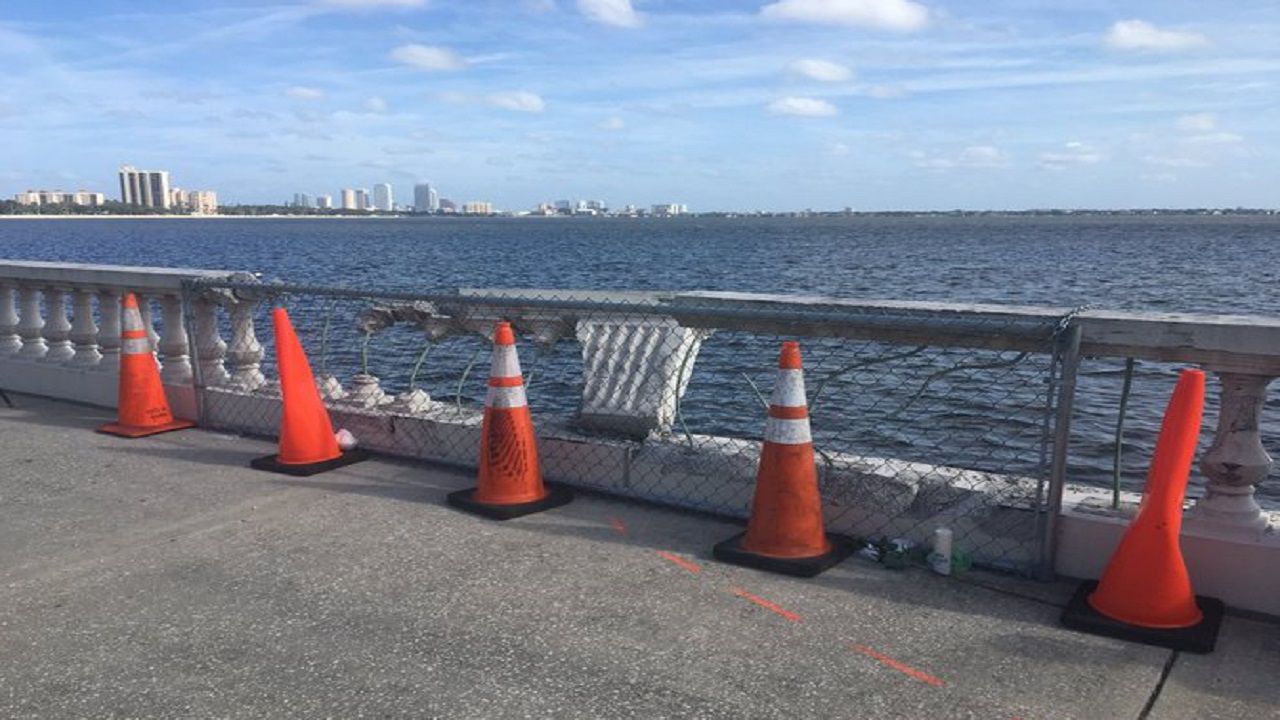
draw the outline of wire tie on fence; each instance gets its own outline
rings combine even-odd
[[[1059,318],[1056,323],[1051,336],[1055,340],[1061,336],[1069,327],[1072,321],[1081,314],[1090,308],[1092,304],[1082,304],[1073,308]]]

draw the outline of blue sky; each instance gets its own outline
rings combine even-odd
[[[324,0],[294,4],[73,0],[54,3],[4,3],[0,14],[0,192],[7,196],[25,188],[97,189],[116,196],[115,168],[124,163],[171,171],[177,186],[216,189],[224,202],[283,202],[295,192],[325,193],[387,181],[404,201],[415,181],[428,180],[455,201],[488,200],[508,210],[560,198],[601,198],[614,205],[683,202],[698,210],[835,208],[888,209],[1280,205],[1280,2],[1270,0],[1100,2],[1091,0]]]

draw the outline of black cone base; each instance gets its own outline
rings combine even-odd
[[[568,504],[573,498],[572,490],[556,483],[547,483],[543,484],[548,492],[547,496],[539,500],[518,504],[492,504],[476,502],[473,498],[474,488],[454,492],[447,495],[447,502],[457,508],[491,519],[502,521],[516,518]]]
[[[746,536],[743,532],[715,545],[713,549],[713,556],[720,561],[761,570],[800,577],[813,577],[839,563],[851,555],[857,548],[857,544],[851,537],[827,532],[826,537],[831,546],[829,551],[821,555],[804,558],[779,558],[753,553],[742,548],[741,541]]]
[[[344,452],[337,458],[323,462],[304,464],[287,464],[279,462],[276,455],[272,455],[255,458],[250,462],[250,466],[255,469],[294,476],[305,477],[336,469],[368,459],[370,455],[368,451],[362,448],[355,448]]]
[[[1194,626],[1172,629],[1150,628],[1132,625],[1110,618],[1098,612],[1088,603],[1087,599],[1097,586],[1097,581],[1086,581],[1081,583],[1061,616],[1062,625],[1077,631],[1177,650],[1203,654],[1213,652],[1225,608],[1221,600],[1196,595],[1196,602],[1204,616],[1201,622]]]

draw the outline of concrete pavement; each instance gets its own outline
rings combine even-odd
[[[893,572],[856,558],[813,580],[784,578],[713,562],[710,547],[739,528],[713,519],[585,494],[565,508],[500,524],[461,514],[442,504],[445,493],[472,484],[469,475],[379,459],[304,480],[249,470],[248,459],[272,451],[269,443],[196,430],[131,441],[92,433],[105,411],[17,396],[18,408],[0,410],[0,717],[457,717],[656,718],[938,717],[1013,718],[1262,717],[1280,714],[1280,627],[1229,617],[1218,653],[1202,658],[1069,632],[1056,623],[1071,586],[1033,583],[979,572],[951,580],[916,570]]]

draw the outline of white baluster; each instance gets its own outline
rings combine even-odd
[[[69,336],[71,327],[67,314],[66,301],[66,291],[60,288],[47,288],[45,292],[45,299],[47,318],[44,334],[48,342],[48,351],[43,359],[50,362],[68,362],[74,357],[75,351]]]
[[[0,284],[0,355],[17,353],[22,347],[21,337],[18,333],[19,318],[17,313],[13,284]]]
[[[40,292],[38,288],[27,286],[19,288],[20,308],[20,319],[18,327],[18,331],[23,341],[20,355],[25,358],[32,359],[39,359],[44,357],[48,351],[48,346],[43,335],[44,322],[41,315],[40,300]]]
[[[137,300],[141,319],[148,338],[150,347],[154,354],[159,346],[159,336],[155,329],[150,298],[136,292],[135,296]]]
[[[105,288],[98,293],[98,305],[101,318],[101,326],[98,335],[98,343],[102,358],[98,366],[100,370],[107,372],[115,372],[119,366],[121,339],[121,297],[119,291]]]
[[[103,356],[98,347],[97,338],[99,330],[94,320],[92,299],[94,293],[84,289],[76,289],[73,296],[74,314],[71,330],[69,337],[74,344],[74,356],[71,363],[80,366],[94,366],[101,362]]]
[[[231,325],[232,335],[227,357],[231,365],[231,383],[245,390],[251,391],[256,390],[266,384],[266,379],[260,369],[260,364],[264,356],[264,352],[256,337],[253,316],[253,310],[257,303],[250,301],[241,301],[234,304],[231,309]]]
[[[1248,533],[1259,532],[1266,529],[1268,522],[1254,497],[1255,487],[1266,478],[1272,466],[1272,460],[1262,445],[1259,427],[1266,396],[1266,389],[1273,377],[1226,371],[1216,371],[1220,387],[1220,402],[1218,424],[1212,444],[1201,460],[1200,469],[1209,478],[1205,494],[1188,513],[1187,526]]]
[[[227,344],[222,338],[218,328],[217,305],[209,300],[200,299],[194,302],[194,325],[195,339],[202,380],[205,387],[215,387],[227,383],[231,377],[225,368],[224,361],[227,355]]]
[[[159,342],[159,346],[163,353],[163,360],[161,376],[163,382],[169,384],[190,384],[192,380],[192,369],[189,356],[189,342],[182,310],[182,302],[180,296],[166,295],[160,299],[163,315],[164,333]]]

